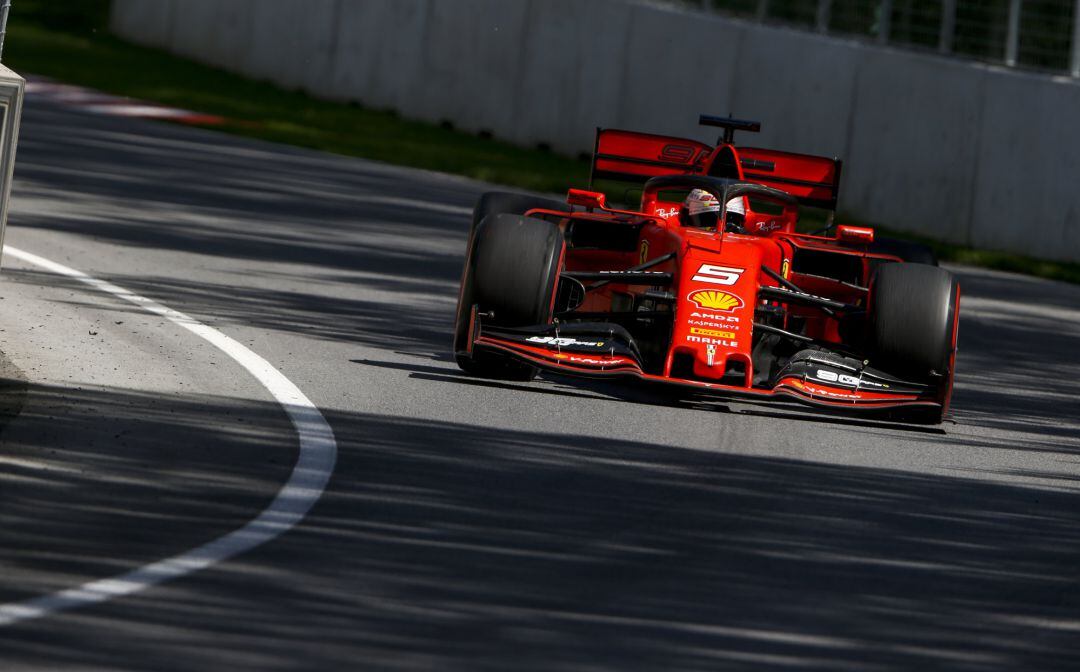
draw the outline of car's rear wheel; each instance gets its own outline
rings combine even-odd
[[[486,324],[509,327],[528,326],[547,323],[550,319],[564,246],[563,236],[559,226],[552,222],[510,214],[491,214],[481,221],[474,234],[473,246],[465,273],[455,336],[455,354],[459,366],[470,374],[498,379],[529,380],[536,375],[536,368],[508,358],[490,353],[466,353],[472,306],[477,305],[479,312],[491,315],[483,319]]]
[[[871,283],[868,321],[870,354],[874,366],[906,380],[935,385],[942,410],[932,418],[921,413],[917,420],[940,423],[949,401],[956,343],[959,285],[952,274],[938,267],[921,264],[889,263],[878,268]]]

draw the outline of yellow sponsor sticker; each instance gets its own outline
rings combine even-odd
[[[711,329],[692,327],[689,333],[696,335],[706,336],[723,339],[733,339],[736,335],[734,332]]]
[[[738,297],[729,293],[715,290],[700,290],[689,293],[688,299],[701,308],[719,311],[729,312],[744,305],[743,301]]]

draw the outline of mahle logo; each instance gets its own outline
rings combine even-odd
[[[726,292],[711,290],[698,290],[689,294],[688,299],[701,308],[726,312],[730,312],[737,308],[741,308],[744,304],[740,298]]]

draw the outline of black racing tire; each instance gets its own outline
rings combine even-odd
[[[491,215],[482,222],[477,234],[474,283],[476,300],[483,310],[494,313],[493,324],[507,327],[530,326],[543,323],[550,318],[553,300],[563,248],[563,236],[558,225],[544,220],[508,214]]]
[[[934,252],[929,246],[920,243],[884,237],[874,239],[868,250],[873,253],[884,254],[898,257],[904,261],[910,263],[938,266],[938,260]]]
[[[557,224],[543,220],[511,214],[489,214],[480,222],[474,234],[474,241],[469,266],[466,270],[468,297],[463,290],[461,301],[470,307],[463,315],[459,312],[458,332],[463,329],[463,344],[467,342],[469,314],[472,305],[478,305],[481,312],[493,314],[486,322],[494,326],[516,327],[543,324],[549,322],[564,246],[563,234]],[[456,350],[456,359],[461,368],[472,375],[505,380],[531,380],[536,374],[535,367],[490,353],[465,354],[464,347]]]
[[[565,212],[569,212],[573,209],[567,203],[551,199],[508,192],[485,192],[478,200],[474,207],[472,225],[472,232],[488,216],[492,214],[512,214],[523,215],[527,212],[534,209],[545,209]]]
[[[959,289],[957,279],[946,270],[923,264],[889,263],[878,267],[871,282],[868,319],[870,352],[872,365],[903,379],[921,382],[949,379],[949,369],[954,339],[956,301]]]
[[[482,194],[475,205],[467,244],[456,315],[453,343],[453,350],[458,366],[467,372],[479,375],[483,373],[473,359],[461,354],[465,351],[469,336],[468,332],[471,307],[476,303],[473,288],[473,256],[477,228],[484,219],[493,214],[511,214],[522,215],[530,210],[539,208],[567,212],[573,210],[568,204],[556,200],[516,193],[492,191]],[[513,370],[502,376],[492,376],[507,379],[531,380],[537,371],[532,367],[527,367],[505,359],[506,367],[485,367],[500,369],[508,368]]]
[[[556,200],[515,193],[494,191],[482,194],[475,205],[466,248],[465,265],[463,270],[456,314],[453,348],[455,354],[464,351],[467,343],[469,321],[471,306],[475,304],[472,288],[472,258],[475,245],[476,231],[481,221],[493,214],[511,214],[522,215],[530,210],[540,208],[568,212],[573,209],[567,204]],[[462,356],[456,355],[459,364],[462,364]],[[461,368],[469,365],[467,361]]]

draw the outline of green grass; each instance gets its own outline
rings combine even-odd
[[[255,81],[152,49],[129,44],[107,33],[108,0],[17,0],[12,7],[3,61],[18,72],[39,75],[112,93],[226,117],[221,131],[315,149],[456,174],[531,190],[557,193],[586,184],[589,162],[537,149],[524,148],[434,125],[406,120],[392,112],[368,109],[360,105],[326,102],[264,82]],[[1080,283],[1080,264],[1049,262],[1010,254],[971,249],[881,229],[882,233],[925,242],[933,247],[941,259]],[[608,196],[623,201],[624,191],[611,185]],[[808,212],[808,221],[817,219]]]

